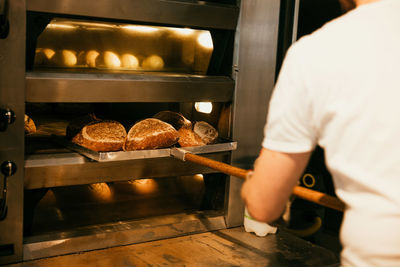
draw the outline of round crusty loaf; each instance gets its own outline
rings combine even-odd
[[[200,146],[206,145],[206,143],[202,140],[200,136],[195,133],[194,132],[191,128],[187,128],[183,127],[178,130],[178,132],[180,137],[179,138],[178,142],[181,147],[185,147]]]
[[[90,123],[83,127],[75,137],[73,137],[72,142],[92,150],[97,151],[116,151],[121,150],[125,141],[127,134],[125,129],[123,125],[116,121],[96,121]]]
[[[216,142],[218,137],[218,131],[212,126],[206,122],[203,121],[199,121],[195,123],[193,129],[194,133],[198,135],[202,139],[205,144],[212,144]]]
[[[124,146],[124,150],[128,151],[135,150],[153,149],[160,148],[168,147],[174,145],[178,141],[179,137],[178,133],[173,126],[167,123],[157,119],[149,118],[138,122],[132,126],[128,133]]]

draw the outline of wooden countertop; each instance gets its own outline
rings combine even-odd
[[[333,252],[312,244],[283,231],[278,231],[277,235],[269,235],[265,237],[259,237],[244,231],[243,226],[229,229],[190,235],[180,237],[111,248],[49,258],[42,259],[9,265],[11,267],[40,267],[55,266],[59,267],[68,266],[102,266],[106,267],[125,266],[280,266],[310,266],[314,267],[321,266],[338,266],[338,257]]]

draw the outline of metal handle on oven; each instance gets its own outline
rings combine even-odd
[[[8,125],[13,123],[15,121],[16,117],[14,111],[8,108],[4,108],[6,109],[0,109],[0,131],[5,131],[8,127]]]
[[[5,218],[7,214],[7,178],[12,175],[16,173],[17,168],[15,163],[11,161],[4,161],[1,165],[1,172],[4,176],[3,182],[3,186],[2,195],[0,199],[0,221],[5,219]]]
[[[4,39],[8,36],[9,28],[9,24],[8,15],[9,5],[8,0],[0,0],[0,38]]]

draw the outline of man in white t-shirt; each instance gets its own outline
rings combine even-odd
[[[340,263],[344,266],[400,266],[400,0],[354,0],[356,8],[328,23],[312,34],[302,38],[289,49],[282,67],[270,104],[262,150],[256,162],[253,176],[243,185],[242,196],[251,215],[257,220],[270,222],[278,218],[283,211],[286,202],[304,169],[314,148],[318,144],[324,148],[327,166],[333,177],[336,194],[346,205],[340,236],[343,247]]]

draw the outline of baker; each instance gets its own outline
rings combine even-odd
[[[262,150],[255,163],[253,176],[244,183],[241,193],[250,215],[260,221],[271,222],[280,216],[287,200],[304,169],[314,148],[317,144],[324,148],[327,166],[333,177],[336,194],[346,205],[340,236],[343,247],[341,254],[341,265],[346,266],[400,266],[400,123],[398,119],[400,112],[400,0],[342,0],[343,7],[354,5],[354,9],[293,44],[287,53],[270,103]]]

